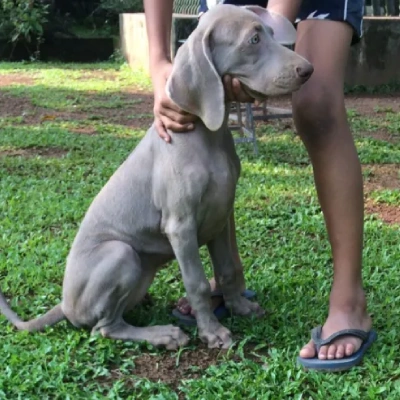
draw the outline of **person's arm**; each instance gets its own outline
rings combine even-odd
[[[302,0],[269,0],[267,6],[267,10],[273,11],[282,15],[288,19],[292,22],[294,22],[298,14]]]
[[[150,70],[154,93],[154,109],[155,125],[159,135],[169,143],[171,136],[167,133],[167,129],[176,132],[186,132],[193,129],[196,117],[185,112],[169,99],[166,93],[165,88],[167,80],[172,71],[171,54],[171,33],[173,6],[173,0],[144,0],[144,5],[148,40],[149,46]]]
[[[165,63],[171,63],[171,56],[170,52],[171,44],[171,30],[173,7],[173,0],[144,0],[144,5],[147,31],[149,46],[150,68],[152,74],[159,65]]]

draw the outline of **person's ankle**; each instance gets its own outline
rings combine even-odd
[[[330,311],[338,311],[346,313],[365,313],[367,309],[367,303],[365,293],[361,286],[360,288],[349,290],[343,290],[332,288],[332,291],[330,295],[330,299],[329,303],[330,307]]]

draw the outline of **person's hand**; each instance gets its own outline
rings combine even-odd
[[[254,99],[249,96],[242,88],[239,79],[233,78],[229,75],[225,75],[223,78],[223,82],[225,94],[225,99],[230,102],[253,103]]]
[[[194,129],[194,122],[196,121],[197,117],[182,110],[167,96],[165,89],[167,80],[172,70],[172,64],[166,61],[157,65],[152,76],[154,92],[154,108],[155,126],[159,136],[167,142],[171,142],[171,138],[167,131],[168,130],[178,133],[187,132]]]
[[[157,72],[152,74],[153,78],[154,96],[154,106],[155,126],[159,136],[167,142],[171,142],[171,138],[167,130],[178,133],[189,132],[194,129],[194,123],[198,117],[181,110],[167,95],[165,89],[167,80],[172,70],[172,64],[166,60],[153,69]],[[226,101],[247,103],[255,101],[242,89],[239,80],[228,75],[224,75],[223,80]]]

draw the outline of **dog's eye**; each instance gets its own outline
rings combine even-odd
[[[249,41],[249,43],[254,44],[255,44],[259,43],[260,37],[259,39],[259,34],[255,34]]]

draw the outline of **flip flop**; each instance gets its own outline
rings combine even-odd
[[[172,316],[176,318],[178,322],[184,325],[191,326],[196,326],[197,324],[195,316],[188,314],[184,314],[179,311],[176,307],[172,312]],[[220,320],[232,314],[225,306],[223,302],[217,307],[214,311],[215,316]],[[242,296],[249,300],[254,298],[257,294],[255,292],[247,288],[242,294]],[[220,291],[213,291],[210,297],[222,297],[222,292]]]
[[[355,329],[347,329],[339,331],[333,334],[326,339],[321,338],[322,327],[318,326],[311,331],[311,336],[316,348],[317,354],[322,346],[331,344],[335,339],[345,336],[353,336],[362,339],[362,344],[359,350],[350,356],[346,356],[342,359],[324,360],[320,360],[317,356],[313,358],[306,358],[298,357],[297,362],[307,369],[319,371],[334,372],[345,371],[359,364],[362,360],[366,352],[377,338],[377,333],[373,330],[368,332],[363,330]]]

